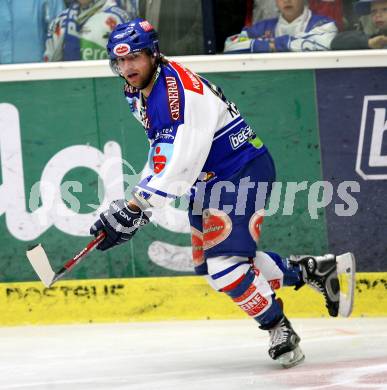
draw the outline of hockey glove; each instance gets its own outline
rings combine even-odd
[[[149,222],[150,213],[146,213],[142,211],[134,211],[129,208],[126,200],[122,199],[111,202],[108,210],[100,214],[100,218],[96,221],[90,229],[90,234],[96,236],[98,235],[101,230],[105,231],[107,235],[105,239],[97,246],[97,249],[104,251],[112,247],[123,243],[131,239],[137,231],[140,228]]]

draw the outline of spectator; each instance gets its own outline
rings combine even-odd
[[[335,20],[339,30],[343,31],[344,27],[343,8],[343,0],[308,0],[310,10],[319,15],[330,17]]]
[[[115,0],[75,0],[70,7],[63,11],[51,24],[47,35],[46,46],[46,50],[44,56],[45,61],[80,60],[88,60],[103,59],[107,58],[105,47],[109,34],[118,24],[123,23],[128,19],[126,12],[119,8]]]
[[[225,53],[234,53],[255,52],[259,53],[270,52],[282,52],[295,51],[293,52],[320,50],[328,50],[332,40],[337,33],[337,28],[334,20],[328,17],[313,14],[308,7],[304,5],[304,0],[275,0],[280,13],[279,18],[267,19],[256,23],[251,27],[245,27],[241,33],[227,38],[225,44]]]
[[[64,8],[63,0],[0,0],[0,64],[40,62],[43,57],[45,39],[50,21],[61,12]]]
[[[346,31],[338,34],[332,42],[332,49],[337,50],[373,49],[380,49],[387,48],[387,0],[360,0],[355,5],[356,12],[360,15],[370,15],[372,23],[377,31],[376,35],[369,36],[363,31]]]

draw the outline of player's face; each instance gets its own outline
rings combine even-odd
[[[286,21],[291,22],[301,15],[304,9],[304,0],[276,0],[276,3],[279,10],[281,14],[284,18]]]
[[[146,88],[149,84],[152,77],[154,73],[155,63],[155,58],[151,56],[145,51],[141,51],[125,55],[117,58],[117,64],[119,68],[121,74],[126,80],[130,85],[140,90]]]
[[[387,1],[382,0],[382,1],[371,2],[371,18],[373,23],[378,29],[383,31],[387,31]]]

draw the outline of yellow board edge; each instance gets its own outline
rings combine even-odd
[[[33,324],[62,324],[146,321],[215,319],[239,319],[248,317],[225,294],[214,292],[202,277],[194,276],[180,276],[178,277],[158,277],[123,279],[73,280],[57,282],[52,288],[45,288],[41,282],[0,283],[0,326],[7,326]],[[352,316],[387,316],[387,273],[357,273],[356,280],[355,304]],[[285,311],[288,317],[328,317],[322,296],[310,288],[306,286],[297,291],[287,287],[278,291],[278,295],[283,299]]]

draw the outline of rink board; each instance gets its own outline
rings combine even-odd
[[[203,278],[194,276],[177,277],[120,279],[81,280],[63,281],[48,289],[41,282],[0,283],[0,325],[44,324],[89,323],[176,320],[217,319],[238,319],[247,317],[228,297],[211,289]],[[357,273],[355,304],[353,316],[387,316],[387,273]],[[328,317],[321,296],[307,286],[297,292],[289,288],[282,289],[278,295],[282,297],[285,303],[285,313],[291,317]]]
[[[272,71],[274,63],[268,62],[263,70],[262,56],[244,57],[243,64],[255,63],[257,69],[233,68],[234,72],[226,72],[213,64],[212,68],[192,67],[222,88],[228,98],[237,103],[239,109],[269,148],[276,162],[277,178],[281,185],[271,216],[266,217],[259,248],[287,256],[291,254],[356,253],[358,270],[364,272],[386,272],[387,247],[384,243],[387,220],[385,197],[387,190],[387,139],[384,125],[387,119],[387,73],[385,68],[374,68],[369,56],[375,53],[367,53],[369,67],[350,69],[313,69],[327,57],[331,58],[332,53],[312,54],[319,60],[307,69],[286,68],[292,56],[272,56],[273,62],[281,58],[285,69]],[[90,240],[89,229],[111,200],[125,197],[139,180],[139,173],[144,166],[149,146],[143,130],[131,114],[122,93],[122,80],[108,75],[99,78],[89,70],[89,77],[65,78],[62,64],[56,64],[56,77],[44,80],[30,76],[38,69],[34,67],[25,69],[27,80],[12,81],[4,77],[7,67],[0,70],[0,281],[6,283],[28,282],[35,279],[34,271],[25,258],[27,247],[42,242],[54,269],[58,269]],[[159,216],[128,244],[102,253],[96,252],[72,271],[71,277],[78,280],[182,276],[193,273],[189,221],[183,204],[176,202],[175,206]],[[368,166],[372,138],[380,142],[378,166]],[[323,191],[326,185],[328,198],[331,189],[332,201],[324,208],[316,190]],[[350,182],[360,185],[362,191],[339,191],[341,184]],[[365,180],[355,169],[358,156],[361,170],[369,174]],[[50,202],[52,189],[61,194],[59,202]],[[348,213],[348,200],[358,207]],[[221,56],[227,62],[241,57]],[[351,62],[358,67],[361,60],[356,56]],[[109,164],[108,155],[114,160],[125,164]],[[42,67],[41,76],[52,67]],[[361,140],[363,147],[362,152],[357,148]],[[296,184],[299,190],[291,197]],[[339,65],[341,57],[333,62]],[[40,186],[41,182],[53,185]],[[85,64],[78,64],[80,70]]]

